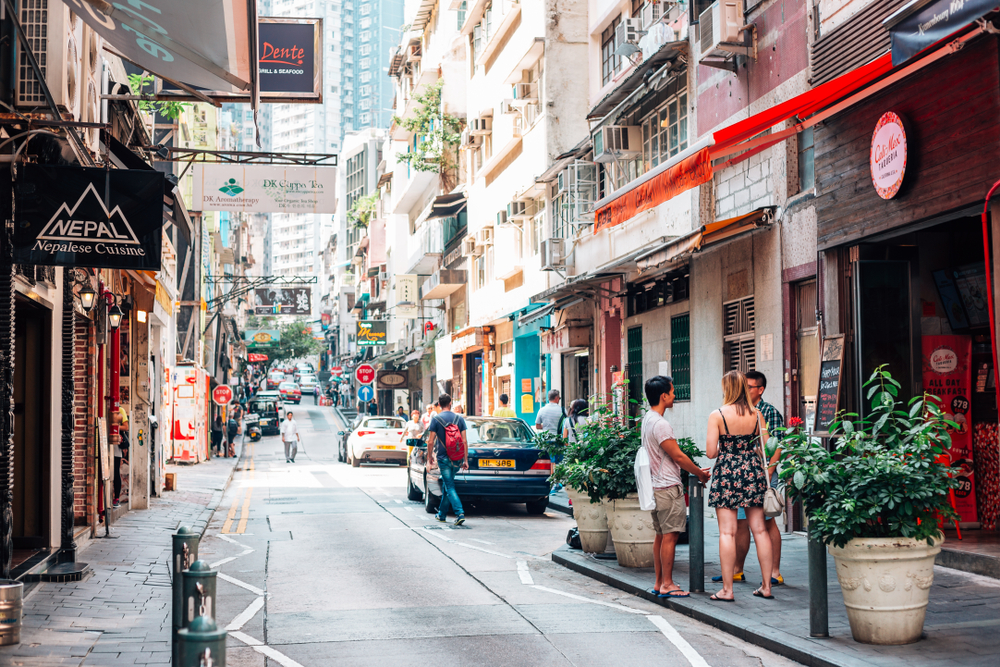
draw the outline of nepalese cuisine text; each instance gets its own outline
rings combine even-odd
[[[146,256],[146,250],[140,246],[121,246],[101,242],[94,244],[84,244],[72,242],[54,242],[37,240],[31,250],[39,250],[54,253],[59,252],[83,254],[92,254]]]

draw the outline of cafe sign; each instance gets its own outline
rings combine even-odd
[[[571,351],[589,347],[590,343],[590,327],[582,326],[566,326],[552,331],[544,332],[540,337],[540,354],[553,354]]]
[[[887,200],[896,196],[902,184],[907,164],[907,145],[905,129],[902,120],[895,112],[885,112],[878,121],[872,136],[870,155],[870,164],[873,184],[879,196]]]
[[[391,371],[387,370],[383,370],[377,372],[377,387],[380,389],[397,389],[406,387],[408,383],[408,374],[406,370],[401,371],[395,370]]]

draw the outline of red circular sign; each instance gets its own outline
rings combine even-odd
[[[358,366],[355,372],[355,376],[360,384],[365,385],[373,383],[375,379],[376,373],[375,368],[368,364],[363,364]]]
[[[227,405],[233,401],[233,391],[229,386],[223,385],[219,385],[212,391],[212,398],[215,403],[219,405]]]
[[[341,376],[343,373],[343,368],[338,366],[334,366],[336,367],[331,367],[330,371],[332,376]]]
[[[907,144],[905,128],[902,119],[894,112],[886,112],[880,117],[872,136],[870,155],[870,165],[873,183],[878,195],[884,199],[891,199],[899,192],[906,171],[907,161]]]

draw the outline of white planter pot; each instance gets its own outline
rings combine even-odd
[[[642,568],[654,566],[653,543],[655,536],[650,511],[640,509],[637,493],[631,493],[626,498],[605,502],[609,530],[614,542],[618,563],[624,567]]]
[[[829,552],[834,557],[853,637],[857,642],[885,645],[896,645],[912,643],[920,639],[933,575],[934,562],[944,536],[932,546],[911,538],[855,538],[843,548],[829,546]]]
[[[608,527],[606,511],[603,503],[592,503],[588,494],[565,486],[565,490],[572,503],[574,520],[576,520],[583,551],[590,553],[602,553],[606,550],[608,539]]]

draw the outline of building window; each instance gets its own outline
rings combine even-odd
[[[371,121],[371,114],[369,113],[362,113],[359,118],[359,122],[362,124],[369,124]]]
[[[678,270],[667,274],[655,280],[639,285],[634,284],[630,285],[627,294],[627,308],[629,316],[635,316],[662,306],[684,300],[689,297],[689,268],[685,266]]]
[[[552,215],[552,231],[551,236],[554,238],[566,238],[569,224],[570,211],[568,201],[569,196],[567,192],[563,191],[558,193],[552,200],[551,217]]]
[[[360,33],[360,39],[362,42],[366,42],[370,40],[371,38],[371,32],[367,30],[365,30]]]
[[[646,171],[658,166],[660,163],[686,149],[688,144],[687,88],[683,88],[672,96],[642,123],[643,157]]]
[[[359,51],[359,55],[364,56],[369,55],[371,51],[371,45],[365,44],[360,46]]]
[[[498,367],[505,366],[507,362],[511,362],[512,365],[514,361],[514,341],[512,340],[500,342],[499,351],[499,358]]]
[[[371,86],[369,85],[364,85],[360,87],[360,91],[359,94],[363,96],[370,95],[371,93]]]
[[[616,30],[620,22],[620,17],[614,19],[610,25],[602,32],[601,43],[602,85],[606,85],[621,68],[621,59],[617,56],[614,53],[618,46],[616,39]]]
[[[635,417],[640,413],[643,402],[643,373],[642,326],[635,326],[627,329],[627,373],[628,385],[627,390],[629,401],[627,411],[629,415]]]
[[[360,100],[358,107],[363,110],[370,109],[371,107],[371,101],[368,97]]]
[[[369,58],[361,58],[359,62],[360,68],[362,69],[366,69],[370,68],[371,63],[371,59]]]
[[[676,400],[690,400],[691,396],[690,332],[690,314],[686,313],[671,318],[671,333],[670,372],[674,383]]]
[[[457,29],[460,30],[464,24],[466,19],[467,9],[467,1],[462,1],[457,11]]]
[[[365,71],[360,74],[359,79],[362,82],[367,82],[371,80],[371,73],[367,71]]]
[[[370,17],[366,17],[361,19],[359,24],[361,29],[368,29],[371,25],[371,19]]]
[[[749,296],[744,298],[724,303],[724,354],[726,371],[735,370],[745,373],[755,369],[755,323],[754,296]]]
[[[813,127],[805,129],[798,134],[798,159],[799,193],[813,189],[815,184],[814,161],[814,136]]]
[[[362,4],[360,7],[360,14],[363,15],[368,15],[371,11],[371,6],[368,4]]]

